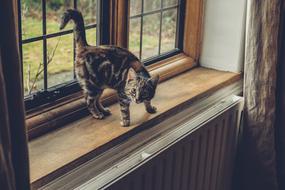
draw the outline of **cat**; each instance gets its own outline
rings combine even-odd
[[[131,101],[138,103],[144,103],[146,111],[149,113],[156,113],[156,108],[151,105],[151,100],[154,96],[159,79],[158,75],[151,77],[149,73],[137,57],[132,53],[126,49],[112,45],[92,46],[88,45],[85,32],[84,21],[81,13],[76,10],[69,9],[61,16],[60,30],[64,29],[67,24],[72,19],[74,23],[74,35],[76,46],[76,53],[75,70],[76,76],[83,91],[88,109],[94,118],[101,119],[111,114],[109,109],[103,107],[99,100],[104,89],[109,88],[114,89],[117,91],[121,114],[121,126],[130,126],[130,115],[129,108]],[[136,76],[134,79],[128,79],[128,73],[130,69],[134,69]]]

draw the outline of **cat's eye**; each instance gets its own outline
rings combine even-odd
[[[136,93],[136,89],[131,89],[131,93],[134,94]]]

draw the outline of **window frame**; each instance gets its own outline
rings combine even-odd
[[[183,22],[180,18],[180,26],[184,28],[179,31],[179,41],[184,41],[178,47],[182,49],[180,53],[182,53],[192,59],[198,64],[201,50],[201,42],[203,33],[204,5],[204,0],[182,0],[184,5],[185,6],[181,12],[181,16],[183,17]],[[111,8],[111,14],[109,15],[111,20],[110,25],[110,43],[115,44],[122,47],[128,48],[128,40],[129,22],[125,22],[128,18],[130,14],[129,5],[129,0],[123,1],[125,0],[109,0],[112,1]],[[155,64],[159,66],[160,62],[158,59]],[[153,64],[148,66],[152,68]]]
[[[148,70],[153,74],[160,74],[161,82],[192,68],[198,66],[199,57],[202,32],[204,5],[204,0],[185,0],[184,15],[184,28],[180,31],[183,37],[183,45],[180,53],[173,55],[170,54],[168,58],[161,58],[161,60],[156,60],[155,63],[147,66]],[[69,86],[70,89],[75,88],[78,86],[78,91],[74,89],[74,93],[70,90],[68,95],[47,104],[35,107],[34,109],[26,110],[27,115],[26,120],[29,139],[37,137],[88,114],[83,98],[82,91],[80,91],[79,85],[75,84],[74,86]],[[105,1],[103,0],[104,4],[96,4],[105,7],[99,14],[101,15],[97,21],[98,28],[105,33],[109,33],[108,37],[103,38],[99,37],[101,44],[113,44],[127,48],[128,44],[128,35],[126,35],[128,31],[129,2],[130,1],[113,0]],[[116,102],[116,95],[108,91],[103,94],[102,101],[106,105]],[[109,24],[103,24],[102,18],[108,18]],[[66,93],[69,90],[63,88]]]
[[[73,33],[73,29],[66,30],[48,34],[46,32],[46,0],[42,0],[41,3],[43,23],[42,24],[42,35],[22,40],[22,33],[21,4],[21,0],[18,0],[19,6],[18,14],[19,16],[19,45],[20,49],[21,59],[23,58],[22,46],[29,43],[36,42],[43,42],[43,54],[44,76],[44,89],[34,92],[24,97],[25,106],[26,110],[32,110],[35,108],[40,107],[77,92],[81,90],[76,78],[67,82],[62,83],[58,85],[48,88],[47,80],[48,78],[47,69],[48,71],[47,62],[47,39],[58,37]],[[110,44],[111,40],[110,41],[111,36],[103,35],[104,34],[112,34],[108,31],[110,30],[110,25],[115,23],[107,19],[110,14],[110,8],[111,4],[115,4],[117,2],[107,1],[103,1],[97,0],[97,12],[96,19],[97,23],[84,26],[86,30],[96,28],[97,38],[97,45]],[[147,59],[142,62],[146,65],[150,65],[178,54],[182,53],[183,43],[183,33],[184,29],[183,25],[185,10],[182,8],[185,4],[185,0],[178,0],[178,4],[172,7],[177,7],[177,15],[176,38],[176,44],[177,48],[165,53]],[[128,48],[128,44],[129,32],[128,33],[130,15],[129,17],[129,1],[125,1],[124,7],[128,9],[122,12],[127,15],[123,15],[122,22],[117,23],[123,27],[127,27],[127,34],[126,38],[120,38],[121,42],[118,41],[112,44],[117,44],[122,46]],[[73,0],[73,8],[77,10],[77,0]],[[161,8],[154,11],[162,13],[163,9],[168,9],[169,7],[165,8]],[[142,2],[145,0],[141,0]],[[163,0],[161,0],[162,4]],[[73,47],[75,48],[75,44]]]
[[[140,26],[141,24],[140,33],[140,53],[139,57],[141,60],[142,49],[143,21],[143,17],[148,15],[152,15],[158,13],[160,13],[160,18],[159,45],[159,50],[158,55],[153,56],[143,60],[141,61],[147,66],[153,64],[164,59],[166,59],[173,56],[183,52],[183,41],[184,35],[183,37],[184,25],[183,25],[185,14],[185,10],[183,9],[183,5],[185,8],[185,0],[176,0],[179,2],[175,5],[167,6],[168,7],[163,7],[163,2],[166,0],[160,0],[160,2],[161,6],[157,9],[145,12],[143,8],[145,0],[139,0],[142,1],[141,7],[142,5],[141,12],[135,15],[130,16],[130,11],[129,9],[128,16],[128,29],[130,24],[129,24],[131,19],[136,18],[140,18],[141,21]],[[161,52],[161,41],[162,33],[161,35],[162,25],[162,16],[164,11],[173,10],[176,9],[177,11],[176,35],[175,38],[175,48],[169,51],[162,53]],[[129,38],[129,31],[128,33],[128,40]]]

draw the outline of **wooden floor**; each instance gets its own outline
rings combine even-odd
[[[119,106],[116,104],[111,106],[110,108],[112,115],[103,120],[96,120],[89,116],[79,120],[41,137],[33,140],[29,143],[30,161],[31,183],[51,173],[98,148],[114,139],[142,126],[143,123],[155,121],[160,116],[164,113],[182,103],[198,97],[202,94],[208,93],[221,88],[240,79],[240,74],[219,71],[202,68],[196,68],[162,83],[158,86],[157,93],[153,103],[158,109],[158,113],[152,115],[145,112],[143,105],[131,104],[131,126],[127,128],[120,127],[120,119]]]

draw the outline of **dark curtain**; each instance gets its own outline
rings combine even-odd
[[[237,165],[237,174],[235,178],[234,190],[283,190],[285,177],[284,174],[285,154],[284,143],[285,139],[284,128],[285,109],[284,92],[285,87],[284,80],[285,75],[284,58],[284,46],[282,52],[280,49],[284,44],[284,38],[282,43],[280,43],[284,31],[282,31],[282,18],[281,20],[283,0],[249,0],[249,18],[247,34],[245,57],[244,86],[245,107],[244,114],[244,122],[243,133]],[[283,57],[283,62],[280,61]]]
[[[276,140],[277,164],[277,173],[279,186],[281,190],[285,189],[285,4],[283,0],[282,4],[281,15],[281,25],[279,35],[279,48],[280,46],[279,53],[279,58],[277,72],[277,95],[276,126]]]
[[[0,103],[0,178],[0,189],[7,190],[13,189],[22,190],[26,190],[30,189],[29,180],[29,167],[27,141],[25,127],[24,107],[23,102],[23,96],[21,78],[21,68],[18,44],[17,12],[17,0],[0,0],[0,19],[1,23],[0,30]]]

